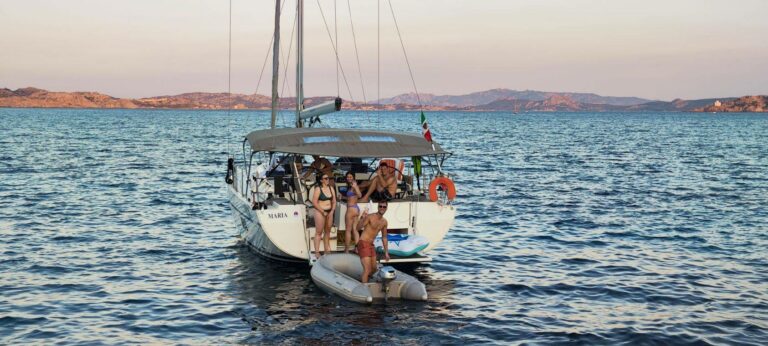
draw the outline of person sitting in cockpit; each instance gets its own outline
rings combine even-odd
[[[302,179],[306,180],[314,172],[318,177],[322,174],[326,174],[330,179],[330,184],[334,187],[333,174],[333,166],[329,160],[318,155],[312,155],[314,161],[309,167],[309,169],[303,174]]]
[[[388,201],[393,198],[397,190],[397,181],[392,168],[386,162],[382,162],[379,166],[377,175],[376,175],[368,182],[361,184],[361,188],[368,185],[368,189],[366,193],[361,199],[362,202],[367,202],[370,198],[375,201]]]

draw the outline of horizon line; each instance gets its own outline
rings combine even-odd
[[[418,93],[420,95],[430,95],[442,97],[449,96],[456,96],[457,97],[496,90],[505,90],[519,92],[537,92],[559,94],[590,94],[602,97],[627,98],[635,98],[645,100],[648,102],[672,102],[678,100],[696,100],[715,99],[736,98],[746,96],[753,96],[768,95],[768,93],[759,93],[736,96],[715,96],[685,99],[678,97],[669,100],[661,99],[653,99],[637,96],[626,96],[604,95],[594,92],[572,91],[550,91],[531,89],[515,89],[503,87],[497,87],[488,89],[468,92],[463,94],[452,94]],[[260,94],[255,92],[251,93],[220,91],[189,91],[148,96],[134,97],[128,97],[118,96],[103,91],[93,90],[55,90],[42,88],[34,86],[30,86],[14,88],[3,86],[0,89],[14,90],[27,89],[33,89],[44,90],[50,92],[75,93],[97,93],[120,99],[142,99],[162,97],[169,97],[187,94],[201,93],[208,94],[225,94],[251,96],[257,95],[269,98],[271,95]],[[400,96],[417,94],[411,91],[393,95],[388,97],[383,97],[377,101],[389,99]],[[339,97],[332,95],[316,95],[314,96],[305,96],[305,98]],[[362,104],[372,104],[371,101],[363,102],[342,98],[346,101]],[[280,96],[281,99],[286,99],[295,98],[295,94],[290,96]]]

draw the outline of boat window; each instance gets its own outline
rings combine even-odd
[[[390,136],[383,136],[369,135],[367,136],[359,136],[361,142],[390,142],[394,143],[397,142],[395,138]]]
[[[313,137],[304,137],[303,139],[304,143],[310,144],[313,143],[323,143],[336,142],[340,142],[339,137],[335,136],[315,136]]]

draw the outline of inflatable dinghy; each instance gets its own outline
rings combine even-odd
[[[415,235],[392,234],[387,236],[388,244],[388,252],[392,255],[403,257],[407,257],[425,249],[429,245],[429,241],[426,237]],[[381,237],[377,237],[374,241],[374,245],[378,253],[383,253],[382,241]]]
[[[396,270],[389,266],[379,266],[379,270],[369,278],[369,283],[364,284],[360,282],[363,269],[360,259],[356,254],[326,254],[315,262],[311,270],[311,276],[316,285],[328,293],[336,294],[348,300],[360,303],[370,303],[375,299],[401,299],[426,301],[428,296],[424,284],[412,276]]]

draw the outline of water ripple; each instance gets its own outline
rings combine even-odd
[[[395,302],[386,305],[362,306],[326,295],[311,282],[306,266],[290,266],[261,259],[237,243],[222,184],[226,153],[237,152],[245,129],[224,124],[268,124],[267,112],[217,112],[197,111],[0,109],[0,174],[0,331],[0,344],[110,344],[118,342],[149,344],[448,344],[573,343],[596,344],[730,344],[761,345],[768,344],[768,235],[764,228],[768,221],[768,118],[756,115],[660,114],[578,114],[428,113],[435,139],[455,154],[444,166],[457,180],[459,213],[452,231],[434,253],[432,264],[402,268],[426,283],[431,298],[427,303]],[[379,128],[418,132],[415,113],[386,112],[373,122]],[[330,126],[367,127],[371,113],[343,112],[327,120]]]

